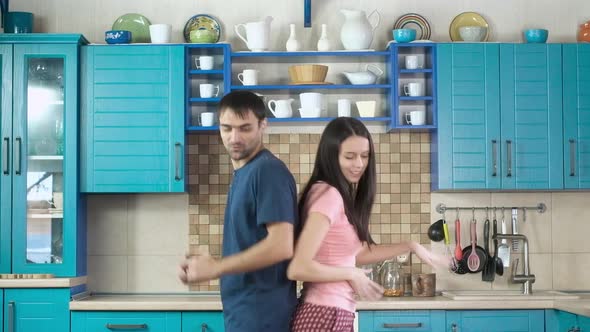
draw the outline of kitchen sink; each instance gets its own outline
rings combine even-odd
[[[531,299],[532,300],[558,300],[579,299],[581,296],[558,291],[536,291],[531,294],[524,294],[519,290],[456,290],[452,291],[443,291],[441,295],[456,300],[519,300]]]

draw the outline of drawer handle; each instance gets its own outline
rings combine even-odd
[[[21,171],[22,153],[22,141],[21,137],[18,137],[14,140],[16,140],[15,151],[14,150],[15,158],[15,167],[14,165],[16,175],[21,175],[22,169]]]
[[[512,175],[512,141],[510,140],[506,140],[507,150],[507,177],[511,177]]]
[[[495,177],[497,176],[497,142],[496,140],[492,140],[492,167],[493,171],[492,172],[492,176]]]
[[[175,144],[175,181],[180,181],[181,179],[180,171],[181,159],[181,143],[177,142]]]
[[[384,323],[382,328],[418,328],[422,327],[422,323]]]
[[[105,328],[112,330],[138,330],[147,329],[149,325],[145,324],[113,324],[107,323]]]
[[[8,304],[8,332],[14,332],[15,312],[15,302],[13,301],[9,301]]]
[[[570,176],[575,176],[576,165],[575,164],[576,160],[575,155],[576,154],[575,149],[575,143],[574,139],[569,139],[570,153]]]

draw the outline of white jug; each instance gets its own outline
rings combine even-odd
[[[293,113],[291,103],[295,100],[293,99],[286,99],[284,100],[270,100],[268,103],[268,107],[271,112],[275,117],[276,118],[287,118],[292,117]],[[274,103],[274,107],[272,106]]]
[[[380,20],[380,14],[375,10],[367,17],[364,11],[341,9],[341,13],[345,16],[345,21],[341,30],[341,40],[345,49],[350,50],[368,49],[372,43],[373,33],[379,24]],[[378,15],[375,25],[373,25],[369,22],[368,18],[374,14]]]
[[[242,39],[250,50],[256,52],[268,50],[270,46],[270,25],[273,19],[271,16],[267,16],[264,21],[246,23],[244,24],[239,24],[235,25],[234,29],[239,38]],[[239,28],[242,27],[244,28],[246,37],[240,33]]]

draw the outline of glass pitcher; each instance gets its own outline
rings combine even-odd
[[[396,297],[403,296],[404,293],[402,275],[402,269],[400,264],[394,260],[387,260],[382,263],[380,270],[380,283],[384,289],[384,296],[392,297]]]

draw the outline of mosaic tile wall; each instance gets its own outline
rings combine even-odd
[[[405,240],[414,240],[424,244],[431,244],[426,234],[430,222],[430,133],[398,132],[386,134],[374,134],[378,179],[378,189],[371,220],[370,232],[377,243],[393,243]],[[191,251],[209,252],[213,256],[220,256],[223,227],[223,216],[232,170],[231,163],[218,135],[189,135],[189,143],[189,223],[189,238]],[[284,162],[293,174],[298,185],[298,191],[307,181],[311,172],[320,134],[269,134],[264,137],[264,145]],[[219,290],[219,282],[215,281],[192,286],[192,290]],[[412,272],[420,272],[427,269],[413,256],[411,267]]]

